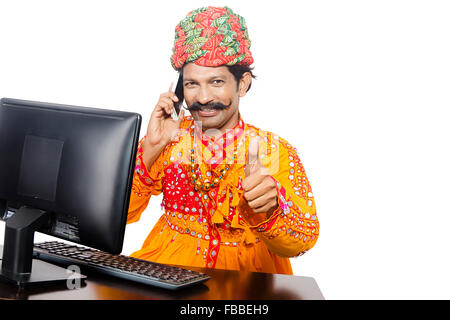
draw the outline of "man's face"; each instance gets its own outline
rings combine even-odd
[[[183,74],[184,96],[188,107],[194,109],[190,111],[195,121],[201,121],[203,130],[214,129],[228,129],[237,117],[239,102],[239,98],[244,95],[239,89],[236,81],[233,75],[226,66],[214,67],[204,67],[190,63],[184,66]]]

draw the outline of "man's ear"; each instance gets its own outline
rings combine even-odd
[[[250,73],[251,72],[245,72],[242,76],[239,82],[239,89],[238,87],[239,93],[239,97],[244,97],[246,94],[250,86],[252,81],[252,77]]]

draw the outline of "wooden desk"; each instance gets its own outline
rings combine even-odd
[[[310,277],[295,276],[222,270],[191,268],[191,269],[203,272],[211,276],[210,280],[196,286],[175,291],[162,289],[107,276],[103,275],[83,272],[88,278],[79,289],[68,290],[65,283],[52,285],[19,289],[9,284],[0,282],[0,299],[59,300],[169,300],[175,299],[180,300],[265,300],[269,299],[278,300],[320,300],[324,298],[315,280]]]

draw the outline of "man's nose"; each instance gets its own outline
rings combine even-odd
[[[201,86],[199,89],[197,97],[197,101],[202,104],[206,104],[213,101],[214,99],[214,98],[211,92],[207,86]]]

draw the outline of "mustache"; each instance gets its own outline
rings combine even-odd
[[[187,107],[187,110],[192,111],[198,111],[203,109],[207,109],[222,110],[226,109],[230,107],[232,103],[232,101],[229,101],[231,102],[227,105],[222,104],[224,103],[218,102],[213,102],[205,104],[200,104],[202,103],[196,102],[192,103],[191,106]]]

